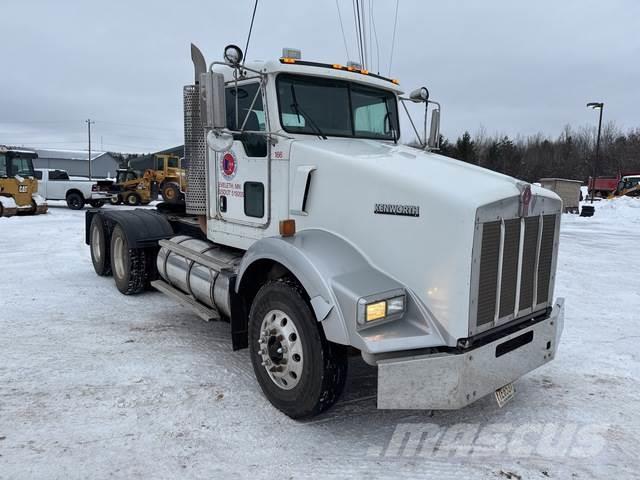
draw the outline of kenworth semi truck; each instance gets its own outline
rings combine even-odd
[[[131,295],[152,287],[178,300],[206,320],[219,319],[229,321],[233,349],[249,348],[255,376],[269,402],[293,419],[320,414],[337,400],[345,384],[348,355],[356,351],[378,371],[377,404],[383,409],[458,409],[492,393],[501,404],[514,394],[512,382],[554,358],[563,327],[563,300],[553,298],[562,203],[554,193],[507,176],[433,153],[438,141],[439,108],[423,87],[404,97],[397,81],[379,76],[356,65],[325,64],[302,59],[299,51],[288,49],[275,61],[244,63],[239,47],[226,47],[223,60],[207,65],[200,51],[192,45],[195,82],[183,88],[187,174],[186,213],[167,206],[125,211],[87,211],[86,239],[97,274],[113,275],[118,290]],[[402,145],[398,111],[410,102],[434,107],[429,140],[410,122],[423,148]],[[451,179],[468,187],[464,189],[448,189]]]

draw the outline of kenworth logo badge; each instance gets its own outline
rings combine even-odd
[[[409,205],[386,204],[380,203],[376,203],[374,207],[374,214],[398,215],[402,216],[419,217],[419,206]]]

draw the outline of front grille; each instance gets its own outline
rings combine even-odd
[[[554,252],[554,245],[557,215],[540,216],[494,221],[482,224],[482,237],[480,242],[479,267],[476,302],[475,325],[471,325],[472,333],[494,326],[545,307],[549,301]]]

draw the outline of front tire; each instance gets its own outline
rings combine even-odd
[[[165,183],[162,187],[161,195],[164,201],[168,203],[178,203],[180,200],[180,192],[179,188],[176,184],[172,183]]]
[[[90,229],[90,250],[92,262],[97,275],[102,276],[109,276],[112,272],[111,266],[110,247],[106,233],[105,225],[100,215],[94,215],[91,222]]]
[[[289,280],[276,280],[268,283],[261,288],[252,304],[249,321],[249,343],[251,358],[255,374],[264,394],[274,406],[291,418],[298,419],[315,416],[333,405],[340,395],[344,387],[347,369],[347,350],[345,346],[332,343],[327,340],[299,285]]]
[[[110,198],[109,201],[111,205],[118,205],[122,203],[122,199],[119,194]]]
[[[93,200],[89,202],[92,208],[102,208],[100,207],[104,206],[105,202],[101,200]]]
[[[84,197],[81,194],[74,192],[67,194],[66,201],[69,209],[76,210],[80,210],[84,207],[85,203]]]
[[[120,292],[126,295],[136,294],[142,292],[149,284],[149,276],[147,267],[149,262],[148,253],[145,249],[139,249],[131,248],[128,242],[124,231],[120,225],[116,225],[111,236],[110,249],[111,264],[113,276],[117,287]]]
[[[141,204],[141,200],[140,196],[136,193],[132,192],[125,195],[124,199],[124,203],[130,206],[137,206]]]

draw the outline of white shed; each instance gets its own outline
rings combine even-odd
[[[544,178],[539,180],[542,187],[553,191],[561,197],[563,204],[564,213],[579,213],[580,189],[583,183],[581,180],[576,180],[557,178]]]

